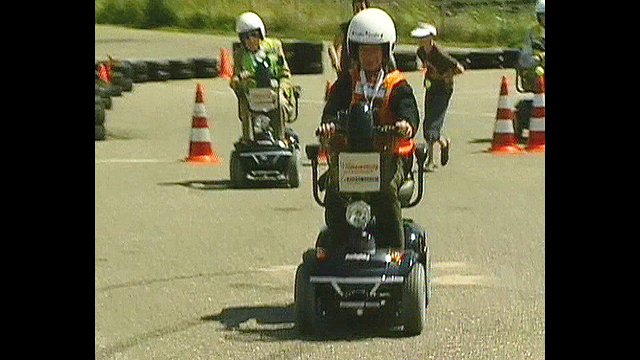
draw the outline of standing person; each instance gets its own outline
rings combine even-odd
[[[325,221],[330,229],[343,236],[347,227],[345,216],[346,207],[339,195],[337,154],[341,151],[339,134],[335,133],[338,114],[355,106],[372,106],[374,114],[374,125],[393,125],[403,138],[413,138],[419,126],[419,115],[413,90],[400,71],[394,69],[393,51],[396,40],[395,26],[390,16],[380,9],[370,8],[358,13],[352,20],[348,28],[347,49],[353,60],[353,65],[349,70],[345,69],[330,92],[323,111],[321,123],[317,130],[322,142],[329,145],[328,163],[329,167],[325,198]],[[402,158],[383,149],[392,149],[397,137],[390,135],[382,135],[373,139],[375,148],[381,151],[381,171],[382,179],[379,193],[372,197],[371,210],[384,234],[378,241],[377,246],[381,247],[404,248],[401,206],[398,196],[398,190],[404,179],[405,170]]]
[[[349,68],[349,61],[350,61],[345,44],[347,40],[347,31],[350,21],[340,24],[340,29],[336,34],[332,43],[328,49],[329,56],[333,67],[338,75],[339,76],[342,71]],[[367,0],[352,0],[352,10],[354,15],[365,9],[370,7],[370,2]]]
[[[277,39],[267,38],[264,24],[257,14],[250,12],[245,12],[237,18],[236,29],[242,46],[234,55],[234,71],[229,85],[234,91],[238,99],[239,115],[243,128],[243,140],[248,141],[252,140],[251,122],[246,94],[249,88],[271,86],[271,84],[263,84],[263,78],[269,78],[277,81],[280,93],[279,97],[282,111],[280,116],[281,124],[271,124],[277,138],[281,140],[285,138],[285,122],[291,122],[294,117],[295,107],[294,89],[291,80],[291,73],[285,57],[281,41]]]
[[[418,27],[411,32],[411,36],[417,39],[419,46],[417,53],[425,68],[424,85],[426,89],[425,96],[425,116],[423,125],[424,137],[429,146],[429,159],[425,166],[425,170],[433,171],[438,167],[433,160],[433,151],[435,142],[439,142],[441,149],[441,164],[444,165],[448,162],[451,139],[443,137],[442,131],[449,102],[453,92],[453,76],[464,73],[464,68],[457,60],[441,50],[435,43],[437,32],[433,25],[421,22]]]

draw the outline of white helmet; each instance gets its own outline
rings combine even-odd
[[[260,30],[263,39],[265,37],[266,33],[264,25],[260,17],[256,14],[252,12],[246,12],[237,17],[236,28],[236,33],[240,34],[255,30]]]
[[[368,8],[361,11],[353,17],[348,28],[347,36],[348,52],[353,56],[352,51],[354,51],[352,44],[388,44],[389,54],[389,58],[394,59],[391,55],[396,43],[396,31],[394,23],[390,16],[382,10],[377,8]]]
[[[430,35],[437,36],[437,32],[435,27],[433,25],[426,23],[419,23],[417,27],[411,32],[411,36],[415,38],[422,38],[426,37]]]
[[[545,14],[545,0],[538,0],[535,9],[536,14]]]

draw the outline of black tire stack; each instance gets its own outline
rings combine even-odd
[[[99,70],[102,64],[107,64],[107,61],[95,61],[95,141],[106,140],[106,130],[105,126],[106,118],[106,110],[112,109],[113,103],[112,97],[121,97],[124,92],[129,92],[133,90],[133,84],[135,76],[135,68],[132,62],[126,61],[111,61],[111,77],[110,82],[106,82],[101,79],[99,75]]]
[[[493,49],[471,50],[452,50],[448,52],[451,56],[455,58],[467,69],[490,69],[511,68],[515,68],[520,51],[521,50],[510,48],[505,49]]]
[[[323,67],[322,55],[323,51],[323,44],[319,42],[286,41],[281,43],[282,45],[286,60],[292,74],[322,74],[324,70]],[[241,45],[239,42],[234,42],[232,48],[234,53],[240,49]]]
[[[419,70],[418,69],[417,53],[414,51],[396,51],[394,54],[397,69],[403,72],[407,72]]]
[[[319,43],[296,41],[291,42],[283,42],[283,50],[292,74],[319,74],[323,73],[323,64],[322,60],[323,44]]]

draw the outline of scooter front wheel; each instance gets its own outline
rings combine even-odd
[[[419,335],[424,328],[426,320],[426,299],[425,270],[422,263],[416,262],[403,283],[401,304],[402,308],[402,317],[405,333],[410,336]]]

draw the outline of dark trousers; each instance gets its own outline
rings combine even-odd
[[[425,141],[430,142],[434,142],[440,140],[442,129],[444,124],[446,112],[453,92],[453,85],[448,85],[432,84],[431,88],[428,88],[425,94],[425,115],[423,127]]]
[[[404,233],[401,206],[398,197],[398,190],[402,183],[404,176],[402,161],[398,157],[387,158],[383,157],[381,165],[383,177],[380,193],[371,194],[368,202],[371,206],[372,215],[375,216],[380,235],[376,239],[376,247],[404,248]],[[329,170],[329,177],[325,197],[325,219],[327,226],[335,233],[334,241],[344,241],[349,226],[345,217],[347,204],[339,194],[337,171],[334,167]]]

